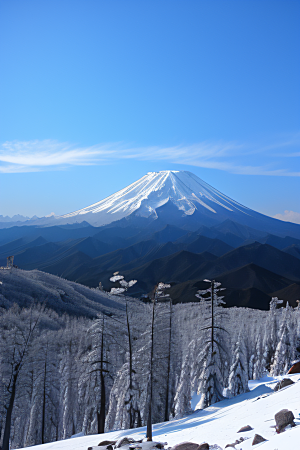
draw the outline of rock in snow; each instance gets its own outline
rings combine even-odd
[[[274,391],[279,391],[277,390],[283,389],[283,388],[293,384],[295,383],[290,379],[288,378],[284,378],[284,379],[278,382],[275,386]]]
[[[175,444],[177,445],[173,446],[171,450],[198,450],[199,446],[200,445],[195,443],[189,442],[182,442],[184,443]]]
[[[245,426],[239,429],[238,433],[243,432],[245,432],[253,430],[253,429],[250,425],[246,425],[248,426]]]
[[[267,440],[261,436],[262,435],[256,434],[255,435],[252,442],[252,446],[255,445],[256,445],[265,441]]]
[[[277,432],[282,432],[286,427],[290,425],[293,426],[295,425],[294,420],[294,416],[293,412],[288,410],[289,409],[284,409],[275,414],[275,416],[276,428]]]
[[[294,361],[294,362],[291,368],[289,369],[288,374],[295,374],[300,373],[300,361]]]

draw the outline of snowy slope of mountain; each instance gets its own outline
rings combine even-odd
[[[0,268],[0,308],[10,308],[15,302],[21,307],[27,307],[33,303],[41,303],[59,313],[65,313],[72,315],[90,317],[96,317],[99,312],[112,312],[124,310],[124,302],[121,297],[112,296],[102,291],[94,289],[93,290],[79,284],[65,280],[53,275],[36,270],[26,271],[19,269],[8,270]]]
[[[138,216],[147,217],[156,214],[156,210],[170,201],[185,215],[191,215],[198,209],[215,214],[224,210],[231,211],[239,211],[246,215],[248,209],[222,194],[212,187],[190,172],[186,171],[162,171],[160,172],[151,172],[127,187],[103,200],[90,206],[66,215],[60,217],[65,218],[78,217],[91,213],[96,215],[94,219],[99,225],[123,218],[135,212]]]
[[[153,425],[153,441],[167,442],[170,447],[176,444],[187,441],[200,444],[206,442],[210,444],[210,448],[222,450],[228,445],[243,437],[245,440],[233,447],[237,450],[249,450],[253,448],[259,448],[263,450],[299,450],[300,434],[299,403],[300,389],[299,374],[289,377],[296,383],[277,392],[273,391],[276,382],[283,377],[273,378],[264,377],[264,379],[249,383],[251,391],[236,397],[218,403],[178,420]],[[35,450],[86,450],[90,447],[97,446],[101,440],[116,440],[123,436],[130,436],[137,440],[145,437],[146,427],[138,429],[123,430],[97,435],[86,436],[35,446]],[[292,411],[295,417],[296,427],[288,429],[279,434],[276,433],[274,415],[282,409],[288,409]],[[262,436],[267,440],[253,447],[252,443],[255,433]],[[239,428],[249,425],[254,429],[244,433],[238,433]],[[128,445],[121,448],[127,450]]]

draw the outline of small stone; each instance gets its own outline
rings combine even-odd
[[[278,383],[276,385],[274,389],[274,391],[276,391],[284,388],[290,385],[294,384],[294,382],[289,378],[285,378]]]
[[[182,443],[176,444],[173,448],[172,446],[172,450],[199,450],[199,444],[194,443],[190,442],[184,442]],[[202,448],[205,449],[205,447]]]
[[[281,432],[282,431],[289,425],[295,426],[294,425],[294,416],[292,412],[287,409],[284,409],[275,414],[276,430],[277,432]]]
[[[267,440],[260,435],[259,434],[255,434],[254,438],[252,442],[252,446],[260,443],[265,441]]]
[[[238,432],[238,433],[243,432],[245,432],[253,430],[254,429],[250,426],[248,425],[246,426],[245,426],[241,428],[240,429]]]
[[[224,447],[227,448],[236,448],[235,445],[235,443],[231,443],[233,444],[228,444]]]

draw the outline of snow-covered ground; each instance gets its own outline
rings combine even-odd
[[[241,437],[250,438],[236,445],[236,449],[246,450],[256,448],[263,450],[300,450],[300,374],[288,376],[296,383],[276,392],[272,391],[276,382],[284,377],[271,378],[266,377],[258,381],[249,383],[250,392],[218,403],[204,410],[197,411],[190,415],[178,420],[153,425],[153,441],[167,442],[170,447],[181,442],[188,441],[198,443],[208,442],[210,445],[217,444],[224,450],[226,445],[234,442]],[[101,440],[115,440],[122,436],[131,436],[136,439],[145,438],[145,427],[133,430],[125,430],[107,433],[103,435],[94,435],[79,437],[47,444],[35,446],[35,450],[85,450],[89,447],[98,445]],[[295,417],[296,427],[288,429],[280,434],[276,434],[274,415],[282,409],[288,409],[292,411]],[[252,446],[252,441],[255,434],[259,434],[265,438],[266,442]],[[236,433],[240,428],[249,424],[254,430],[244,433]]]

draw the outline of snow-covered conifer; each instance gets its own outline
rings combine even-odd
[[[199,408],[204,408],[223,399],[223,393],[226,383],[226,365],[225,363],[228,358],[227,340],[226,331],[223,326],[220,319],[224,315],[221,306],[225,304],[223,300],[223,296],[219,296],[218,292],[222,290],[221,283],[213,281],[203,280],[210,283],[210,289],[198,291],[196,295],[200,300],[202,304],[205,303],[207,309],[204,326],[201,331],[203,336],[204,345],[197,358],[197,363],[199,368],[195,375],[197,379],[194,383],[198,383],[197,393],[201,395],[201,399],[198,405]],[[209,297],[205,297],[208,293]]]
[[[235,345],[232,363],[230,369],[228,388],[228,392],[229,396],[235,396],[249,391],[248,382],[248,374],[246,354],[245,344],[243,339],[242,332],[240,332],[237,341]]]
[[[283,314],[282,321],[279,332],[279,341],[277,345],[275,354],[273,362],[271,366],[270,371],[271,375],[276,376],[281,375],[287,372],[290,367],[292,362],[295,358],[295,331],[293,326],[292,315],[292,309],[287,302],[286,308],[284,309]]]

